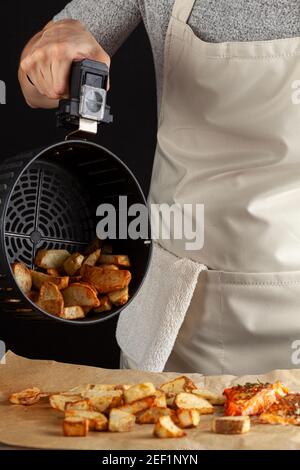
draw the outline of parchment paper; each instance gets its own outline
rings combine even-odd
[[[116,433],[90,432],[88,436],[83,438],[63,437],[62,432],[62,414],[53,410],[46,403],[25,407],[11,404],[6,400],[11,393],[34,386],[48,392],[63,391],[75,386],[87,383],[134,383],[150,381],[158,385],[171,378],[175,378],[177,374],[167,373],[155,374],[138,371],[111,370],[46,361],[31,360],[20,357],[8,351],[5,365],[0,365],[0,442],[6,445],[45,449],[114,450],[161,450],[248,449],[300,449],[300,427],[288,426],[253,424],[250,433],[240,436],[217,435],[211,432],[211,416],[202,416],[200,426],[196,429],[187,431],[187,436],[179,439],[157,439],[152,436],[153,425],[136,425],[134,431],[129,433]],[[293,391],[300,391],[300,370],[290,370],[288,371],[274,371],[265,375],[237,377],[232,376],[206,377],[196,374],[187,374],[200,386],[220,393],[228,385],[259,380],[271,382],[280,380]]]

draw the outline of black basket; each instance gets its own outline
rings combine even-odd
[[[19,288],[12,273],[11,264],[16,261],[24,262],[28,267],[33,267],[36,252],[40,249],[66,249],[71,252],[81,251],[96,237],[96,208],[105,202],[114,206],[118,215],[120,196],[127,196],[129,204],[146,204],[145,197],[135,177],[122,161],[108,150],[94,143],[81,140],[74,140],[58,143],[41,151],[24,154],[5,160],[0,166],[0,212],[1,232],[0,241],[1,245],[0,262],[0,311],[30,319],[54,319],[70,323],[83,325],[104,321],[118,314],[124,307],[116,308],[106,313],[91,313],[84,319],[75,321],[65,320],[54,316],[38,308]],[[140,287],[148,270],[152,249],[149,220],[149,239],[125,239],[112,241],[113,251],[128,254],[132,263],[131,271],[132,279],[130,286],[130,299],[126,306],[132,301]]]

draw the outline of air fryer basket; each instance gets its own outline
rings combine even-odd
[[[10,314],[32,319],[57,318],[41,310],[24,295],[15,282],[10,266],[15,261],[20,261],[32,268],[37,249],[45,248],[66,249],[71,252],[82,251],[87,244],[96,238],[96,209],[100,204],[107,203],[115,207],[118,221],[119,196],[127,196],[128,204],[146,204],[144,195],[135,177],[122,161],[108,150],[94,143],[78,140],[72,140],[56,144],[36,153],[23,154],[5,161],[0,165],[0,220],[1,224],[0,283],[0,309]],[[114,253],[124,253],[130,256],[132,264],[132,280],[130,286],[130,303],[141,286],[147,272],[151,256],[152,247],[149,223],[149,239],[125,240],[112,240]],[[114,308],[111,312],[98,314],[90,313],[85,319],[74,321],[58,319],[69,323],[88,324],[103,321],[119,313],[122,308]]]

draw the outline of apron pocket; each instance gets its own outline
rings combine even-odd
[[[225,373],[229,372],[234,374],[247,373],[263,373],[275,369],[286,369],[295,368],[296,365],[293,360],[294,353],[293,346],[294,341],[300,339],[300,271],[283,273],[259,273],[255,274],[241,273],[219,273],[221,312],[224,349],[223,367]]]
[[[234,375],[263,373],[275,369],[289,369],[297,367],[298,357],[296,347],[300,348],[300,317],[300,272],[272,273],[233,273],[212,270],[201,273],[197,288],[165,370],[178,370],[203,373],[207,375],[230,374]]]

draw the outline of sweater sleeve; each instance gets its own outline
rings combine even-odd
[[[74,0],[67,4],[65,8],[53,18],[53,22],[65,19],[72,19],[79,20],[91,33],[111,57],[137,26],[141,20],[141,15],[137,0]]]

